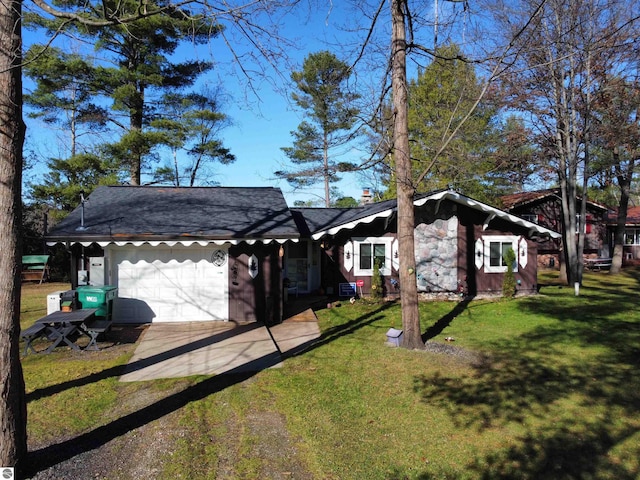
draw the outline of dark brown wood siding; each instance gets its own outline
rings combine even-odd
[[[452,291],[465,291],[472,295],[481,293],[501,294],[504,273],[485,272],[484,266],[477,270],[475,262],[475,243],[477,239],[494,235],[520,237],[526,240],[527,248],[527,263],[524,268],[520,266],[515,274],[519,292],[537,292],[537,264],[536,260],[538,249],[537,242],[525,239],[529,233],[525,228],[495,217],[484,230],[484,225],[490,214],[457,204],[444,203],[440,205],[427,205],[418,211],[416,217],[418,223],[432,224],[437,220],[447,220],[455,216],[458,220],[456,243],[457,285],[453,285]],[[337,294],[339,283],[363,281],[362,293],[366,296],[371,293],[371,277],[366,276],[358,277],[354,274],[354,269],[347,271],[344,267],[344,244],[356,237],[395,237],[395,223],[384,220],[361,226],[348,233],[343,233],[330,240],[323,240],[322,271],[322,283],[324,288]],[[398,272],[392,268],[392,274],[385,277],[385,295],[400,295],[392,280],[398,281]]]
[[[322,285],[325,291],[339,294],[339,283],[352,283],[362,280],[364,285],[356,290],[359,295],[370,296],[372,276],[356,276],[353,267],[348,272],[344,266],[344,245],[353,238],[370,237],[384,237],[395,238],[395,222],[390,222],[386,219],[378,219],[370,224],[362,225],[346,233],[342,233],[330,240],[325,239],[322,244],[321,253]],[[388,296],[398,295],[399,291],[393,286],[392,279],[399,280],[398,272],[392,268],[391,275],[383,275],[383,295]]]
[[[282,316],[281,294],[282,290],[280,246],[274,243],[265,245],[259,244],[251,245],[243,244],[231,247],[229,251],[229,312],[230,320],[241,321],[255,321],[266,322],[270,324],[278,323]],[[250,257],[255,254],[258,260],[258,269],[256,277],[252,278],[249,271]]]
[[[359,276],[355,275],[355,267],[352,267],[348,273],[344,267],[343,254],[344,256],[344,246],[340,246],[338,250],[340,270],[339,271],[339,278],[341,282],[347,282],[354,283],[358,281],[363,281],[363,286],[357,288],[359,296],[361,292],[365,296],[371,295],[372,276]],[[399,280],[399,273],[393,268],[391,268],[391,275],[383,275],[383,295],[388,296],[392,296],[400,293],[393,287],[391,279]],[[361,234],[353,234],[348,240],[355,238],[368,237],[375,237],[380,238],[384,237],[395,238],[395,233],[385,233],[374,230],[366,230]]]
[[[491,221],[488,228],[484,229],[485,215],[461,206],[458,210],[459,214],[458,259],[460,282],[466,284],[470,294],[501,294],[504,277],[504,273],[485,272],[484,264],[480,269],[476,268],[475,259],[475,244],[476,240],[496,235],[517,236],[525,238],[526,231],[521,227],[499,220]],[[527,240],[527,264],[524,268],[519,266],[515,276],[517,283],[517,291],[524,293],[537,293],[537,245],[535,241]]]

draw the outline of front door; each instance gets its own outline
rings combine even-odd
[[[309,293],[320,287],[319,247],[316,243],[306,240],[301,240],[298,242],[291,242],[288,244],[286,261],[285,276],[289,279],[292,286],[297,286],[297,293]]]

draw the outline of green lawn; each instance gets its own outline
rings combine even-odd
[[[117,382],[117,375],[133,349],[125,349],[118,355],[84,352],[80,355],[61,350],[50,355],[28,355],[23,362],[28,395],[30,444],[40,446],[76,438],[100,444],[132,429],[169,417],[171,427],[163,439],[171,445],[162,456],[159,478],[265,478],[265,472],[280,468],[281,458],[256,446],[265,444],[264,429],[256,428],[256,418],[279,418],[299,463],[313,478],[324,479],[640,479],[640,313],[639,304],[640,270],[628,270],[617,276],[594,272],[586,276],[579,298],[571,288],[558,286],[550,275],[541,276],[541,295],[509,301],[478,300],[468,303],[431,302],[420,305],[423,328],[435,342],[445,343],[445,336],[456,339],[446,345],[478,353],[474,357],[411,351],[385,346],[385,334],[389,327],[401,328],[399,304],[374,305],[361,301],[317,312],[323,336],[317,344],[303,354],[287,360],[283,368],[265,371],[246,379],[193,378],[169,381],[126,384]],[[26,289],[23,296],[23,327],[38,317],[37,306],[51,286]],[[71,414],[63,406],[73,400],[83,415]],[[144,396],[148,403],[135,400]]]

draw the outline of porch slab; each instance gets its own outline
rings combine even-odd
[[[147,329],[120,379],[125,382],[152,380],[164,378],[176,378],[197,375],[210,375],[234,372],[260,371],[269,368],[277,368],[282,366],[282,359],[289,353],[298,352],[321,335],[315,316],[311,310],[312,317],[307,313],[306,317],[309,321],[289,321],[270,327],[271,333],[263,324],[254,322],[240,324],[235,322],[179,322],[151,324]]]

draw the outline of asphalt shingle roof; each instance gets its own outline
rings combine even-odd
[[[397,205],[396,199],[394,199],[352,208],[296,208],[292,209],[298,221],[301,215],[304,219],[304,224],[302,225],[298,222],[302,235],[310,235],[320,231],[323,231],[339,225],[343,225],[388,210],[395,210]]]
[[[317,239],[326,234],[334,234],[341,229],[349,229],[361,222],[369,222],[376,218],[388,217],[397,212],[397,201],[395,199],[369,204],[351,209],[294,209],[294,215],[301,231],[304,236],[312,236]],[[422,205],[429,201],[434,201],[438,202],[444,199],[465,205],[484,214],[491,218],[496,216],[529,229],[531,235],[554,236],[560,236],[555,232],[509,214],[496,208],[452,191],[444,190],[438,190],[433,192],[418,194],[414,196],[414,205]]]
[[[626,225],[640,225],[640,207],[635,206],[631,207],[630,205],[627,210]],[[617,222],[617,210],[610,211],[606,222],[610,225],[615,225]]]
[[[518,206],[544,199],[548,197],[558,197],[560,193],[559,189],[546,189],[527,192],[520,192],[500,197],[501,202],[505,209],[509,210]]]
[[[247,188],[243,187],[191,187],[103,186],[97,188],[87,199],[84,206],[84,229],[80,229],[82,210],[79,206],[67,217],[52,229],[46,237],[50,240],[97,241],[191,239],[221,240],[230,239],[250,239],[299,238],[299,232],[280,189],[268,187]]]
[[[554,196],[559,202],[561,193],[559,188],[555,188],[553,189],[547,189],[527,192],[523,192],[506,195],[500,197],[501,204],[505,210],[509,211],[517,207],[543,200]],[[595,202],[587,200],[587,203],[593,207],[602,210],[607,210],[607,207]]]
[[[629,207],[627,211],[627,224],[640,224],[640,207]]]

